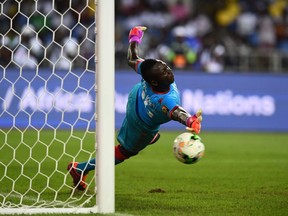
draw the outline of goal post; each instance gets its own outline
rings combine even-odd
[[[115,123],[114,93],[115,89],[114,46],[114,0],[52,1],[11,1],[5,0],[0,3],[1,14],[0,45],[0,178],[0,215],[21,214],[60,214],[115,213],[115,167],[114,163]],[[88,174],[86,181],[88,187],[83,191],[79,191],[75,188],[67,166],[71,162],[81,162],[90,160],[96,156],[96,169]]]
[[[115,99],[114,94],[115,90],[114,77],[115,66],[114,53],[114,0],[106,1],[98,0],[98,11],[96,23],[97,27],[97,38],[96,42],[97,58],[97,84],[96,88],[98,93],[97,96],[97,119],[96,138],[97,142],[96,153],[97,175],[96,180],[99,186],[102,186],[97,189],[97,200],[99,212],[104,213],[115,212],[115,193],[114,189],[115,181],[114,183],[115,167],[114,150],[115,134],[114,136],[115,121],[114,112],[115,108],[114,103]],[[113,11],[113,13],[107,13],[107,11]]]

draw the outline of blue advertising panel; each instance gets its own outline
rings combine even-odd
[[[277,74],[238,74],[234,73],[212,74],[183,72],[175,71],[175,77],[181,96],[181,102],[183,107],[192,114],[202,107],[203,112],[203,119],[202,130],[253,131],[288,131],[288,76]],[[0,128],[9,128],[13,126],[20,128],[33,127],[39,129],[45,128],[58,129],[72,128],[79,129],[94,129],[95,95],[94,87],[95,81],[95,73],[90,71],[75,71],[71,72],[61,71],[54,73],[50,69],[36,70],[10,70],[0,71]],[[126,104],[129,92],[133,86],[140,81],[140,76],[132,71],[117,71],[115,79],[115,124],[117,129],[120,127],[125,114]],[[164,129],[183,130],[185,127],[178,123],[172,121],[160,127]]]
[[[22,70],[10,69],[5,71],[0,71],[0,128],[9,128],[14,126],[18,128],[25,128],[29,127],[51,129],[81,128],[83,129],[95,127],[94,117],[95,103],[95,95],[94,88],[95,78],[95,73],[86,71],[76,71],[67,73],[67,71],[57,71],[57,73],[52,73],[52,70],[47,69],[31,70]]]
[[[195,113],[198,109],[202,108],[203,112],[203,117],[202,130],[208,130],[251,131],[288,131],[288,76],[277,74],[240,74],[234,73],[212,74],[181,72],[175,72],[175,79],[181,95],[181,103],[184,108],[191,113]],[[132,72],[122,71],[122,73],[118,72],[116,78],[116,98],[121,98],[116,104],[116,119],[123,119],[122,109],[123,111],[129,89],[130,87],[141,79]],[[162,129],[183,129],[183,126],[176,122],[170,122],[162,126]]]

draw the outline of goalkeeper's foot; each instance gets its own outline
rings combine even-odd
[[[86,182],[85,182],[87,175],[81,174],[77,172],[77,168],[76,168],[78,164],[77,162],[70,162],[68,165],[67,169],[69,172],[73,179],[73,183],[75,187],[79,190],[85,190],[87,186]]]
[[[158,132],[150,142],[150,144],[154,144],[155,143],[159,140],[160,136],[160,135]]]

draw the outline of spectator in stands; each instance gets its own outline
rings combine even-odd
[[[185,27],[181,26],[176,26],[173,30],[173,35],[175,39],[171,42],[170,47],[170,53],[168,53],[169,57],[168,58],[170,61],[172,66],[176,69],[184,69],[190,66],[196,61],[197,51],[193,49],[190,43],[188,43],[188,33]]]
[[[187,22],[187,21],[190,16],[190,8],[185,4],[183,0],[178,0],[174,3],[172,3],[172,4],[169,8],[169,10],[171,14],[174,19],[174,23],[175,22],[178,24],[184,23]]]
[[[223,45],[217,44],[212,50],[208,50],[203,52],[201,58],[201,62],[205,71],[209,73],[220,73],[224,71],[224,59],[225,49]]]
[[[13,58],[13,62],[18,66],[24,68],[29,68],[33,69],[37,67],[38,63],[43,59],[44,55],[44,48],[41,40],[37,37],[36,36],[35,28],[31,25],[27,25],[22,28],[22,32],[20,36],[20,42],[17,46],[14,52]]]
[[[270,49],[275,47],[276,45],[276,34],[274,25],[271,15],[270,17],[266,10],[262,12],[264,13],[258,14],[260,15],[258,18],[258,32],[257,30],[258,36],[258,43],[259,48],[266,48]]]
[[[51,56],[51,61],[53,62],[54,66],[56,69],[65,70],[69,70],[71,71],[73,67],[74,61],[79,51],[79,46],[77,40],[74,38],[65,37],[61,42],[62,48],[57,50],[60,52],[53,52]]]
[[[253,37],[255,37],[256,32],[256,28],[258,20],[257,15],[250,10],[249,10],[247,5],[246,4],[242,4],[241,11],[238,17],[236,19],[236,23],[235,21],[236,27],[236,33],[245,40],[250,42],[252,45],[253,41]]]

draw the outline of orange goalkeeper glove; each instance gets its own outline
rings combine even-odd
[[[201,129],[202,115],[202,111],[201,109],[197,111],[197,113],[187,119],[186,124],[187,125],[186,129],[192,132],[196,132],[194,133],[199,134]]]

